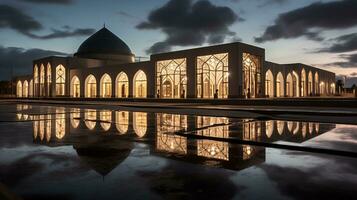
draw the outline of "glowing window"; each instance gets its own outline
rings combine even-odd
[[[156,87],[159,94],[160,98],[185,98],[186,96],[187,87],[186,64],[186,58],[177,59],[158,61],[156,64],[156,73],[157,83]]]
[[[301,76],[301,91],[300,93],[302,97],[305,96],[307,96],[306,93],[307,92],[306,87],[306,74],[305,69],[302,69]]]
[[[112,81],[109,75],[108,74],[104,74],[101,79],[100,82],[100,93],[101,97],[108,98],[110,98],[112,95]]]
[[[134,97],[139,98],[146,98],[147,96],[147,81],[146,74],[142,71],[140,70],[135,74],[134,79]]]
[[[22,96],[24,97],[28,97],[28,88],[29,90],[28,82],[26,79],[23,84],[23,89]]]
[[[59,96],[64,96],[65,94],[65,84],[66,78],[65,69],[63,65],[58,65],[56,68],[56,95]]]
[[[127,74],[123,72],[120,72],[117,77],[116,80],[116,97],[124,98],[128,97],[129,93],[129,80]]]
[[[247,53],[243,53],[243,95],[244,95],[249,98],[253,98],[259,95],[261,86],[261,73],[260,58],[257,56]]]
[[[310,97],[313,93],[313,78],[312,73],[313,72],[309,71],[308,76],[308,84],[307,91],[307,95],[310,95]]]
[[[266,72],[265,79],[265,93],[266,97],[274,97],[274,78],[272,73],[271,70],[269,70]]]
[[[71,87],[70,85],[71,89],[70,87],[71,91],[71,96],[76,98],[80,97],[80,82],[78,77],[76,76],[74,76],[71,81]]]
[[[222,54],[217,54],[201,56],[197,56],[197,98],[228,98],[228,74],[229,76],[228,67],[228,53],[220,53]]]
[[[92,75],[90,75],[86,78],[85,83],[85,97],[90,98],[95,98],[97,94],[97,85],[95,77]]]
[[[276,96],[278,97],[282,97],[286,96],[284,94],[284,78],[281,72],[280,71],[277,75],[276,80]]]
[[[47,67],[47,92],[48,96],[50,96],[52,91],[51,89],[52,79],[51,72],[52,74],[51,70],[51,66],[48,62]]]
[[[17,82],[16,93],[17,98],[18,97],[22,97],[22,91],[23,93],[22,85],[21,81],[19,81]]]

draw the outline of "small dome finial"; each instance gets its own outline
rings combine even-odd
[[[103,27],[106,28],[106,25],[104,21]]]

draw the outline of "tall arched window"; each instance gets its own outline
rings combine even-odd
[[[274,97],[274,78],[272,73],[271,70],[268,70],[265,75],[265,93],[266,97]]]
[[[133,86],[134,92],[134,97],[139,98],[146,98],[147,96],[147,81],[146,74],[141,70],[139,70],[134,76],[134,88]]]
[[[293,80],[291,74],[292,73],[288,73],[286,80],[286,96],[291,97],[293,96]]]
[[[109,75],[108,74],[104,74],[101,79],[100,82],[100,96],[106,98],[110,98],[112,95],[112,81]]]
[[[52,72],[50,63],[48,63],[47,66],[47,96],[51,96],[52,94],[52,74],[51,74]]]
[[[86,79],[85,82],[85,97],[90,98],[95,98],[97,95],[97,85],[95,77],[93,75],[89,75]]]
[[[143,112],[133,112],[133,128],[138,137],[144,137],[147,131],[147,113]]]
[[[306,87],[306,74],[305,69],[302,69],[301,74],[301,95],[302,97],[307,96],[306,93],[307,92]]]
[[[314,81],[315,89],[315,95],[319,94],[320,89],[319,80],[319,76],[317,72],[315,72],[315,77]]]
[[[33,76],[34,84],[34,96],[38,96],[39,95],[38,91],[39,85],[38,86],[39,82],[38,67],[36,64],[34,67],[34,78]]]
[[[23,84],[23,95],[22,93],[23,97],[28,97],[28,93],[29,89],[28,81],[26,79]]]
[[[156,64],[157,75],[156,73],[157,83],[156,88],[160,95],[160,98],[185,98],[186,96],[187,87],[186,64],[186,58],[181,58],[183,59],[178,59],[158,61]]]
[[[40,96],[45,96],[45,71],[44,66],[45,65],[41,64],[40,69]]]
[[[117,77],[116,80],[116,97],[124,98],[128,97],[129,93],[129,80],[127,74],[124,72],[120,72]]]
[[[260,58],[257,56],[247,53],[243,53],[243,94],[249,97],[253,98],[257,96],[260,92],[261,88],[261,84],[260,79],[261,73]]]
[[[22,97],[22,85],[21,81],[19,81],[17,82],[16,93],[17,98],[18,97]]]
[[[56,95],[59,96],[64,96],[65,94],[65,86],[66,76],[65,69],[63,65],[58,65],[56,68]]]
[[[313,90],[313,78],[312,73],[313,72],[309,71],[308,76],[308,86],[307,91],[308,89],[307,94],[308,95],[312,96]]]
[[[214,98],[215,96],[218,98],[228,98],[228,74],[229,76],[228,70],[229,66],[228,65],[228,53],[220,53],[222,54],[217,54],[201,56],[197,56],[197,98]]]
[[[280,71],[277,75],[276,80],[276,96],[278,97],[282,97],[286,96],[284,94],[284,78],[281,72]]]
[[[292,83],[293,96],[295,97],[299,97],[299,76],[294,70],[292,73],[293,85]]]
[[[33,79],[31,79],[29,85],[29,96],[32,97],[33,97],[34,93],[33,92]]]
[[[71,81],[70,89],[71,91],[71,96],[76,98],[80,97],[80,81],[78,77],[76,76],[74,76]]]

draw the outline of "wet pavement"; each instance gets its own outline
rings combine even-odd
[[[330,199],[334,197],[341,199],[354,199],[357,186],[357,125],[326,123],[318,118],[310,121],[302,120],[302,116],[290,116],[286,119],[274,119],[248,114],[243,112],[232,117],[205,115],[193,115],[187,112],[178,113],[150,112],[141,109],[131,109],[115,106],[67,106],[11,103],[0,105],[0,199],[96,199],[289,199]]]

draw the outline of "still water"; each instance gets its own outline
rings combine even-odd
[[[355,199],[357,186],[357,159],[354,154],[347,156],[325,153],[311,153],[303,149],[295,151],[282,148],[268,148],[263,144],[271,144],[357,153],[357,125],[336,124],[278,119],[261,120],[239,116],[235,118],[181,114],[146,112],[142,110],[129,111],[119,107],[110,108],[58,106],[29,104],[2,104],[0,108],[0,199],[14,196],[25,199],[183,199],[317,199],[337,197],[341,199]],[[255,142],[260,145],[250,145],[240,141]],[[204,139],[185,136],[204,136]]]

